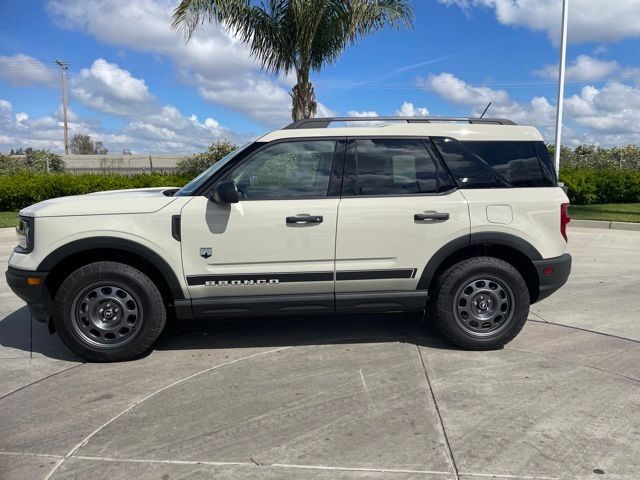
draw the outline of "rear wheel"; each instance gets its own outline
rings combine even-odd
[[[527,319],[530,303],[528,288],[522,276],[511,264],[493,257],[477,257],[462,261],[452,266],[440,275],[433,290],[430,305],[430,312],[442,333],[453,343],[462,348],[473,350],[484,350],[500,348],[510,341],[519,333]]]
[[[115,262],[96,262],[79,268],[63,281],[56,296],[56,312],[54,319],[56,329],[64,343],[73,351],[88,360],[103,362],[128,360],[138,357],[151,347],[163,330],[166,319],[166,311],[163,299],[157,287],[149,277],[139,270],[131,266]]]

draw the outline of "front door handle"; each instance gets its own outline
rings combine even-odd
[[[414,221],[435,220],[445,221],[449,219],[449,212],[440,212],[430,211],[432,212],[427,212],[419,214],[414,214]]]
[[[292,216],[286,217],[286,223],[289,224],[318,223],[323,223],[323,216],[319,215],[298,215],[296,216]]]

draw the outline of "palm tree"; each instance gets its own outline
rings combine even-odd
[[[413,13],[408,0],[263,0],[259,6],[250,0],[182,0],[173,13],[172,26],[183,31],[188,41],[198,27],[206,21],[220,23],[250,47],[251,54],[260,60],[264,69],[274,74],[296,72],[297,82],[290,94],[292,98],[292,118],[297,120],[314,116],[317,109],[314,88],[309,79],[310,72],[320,70],[324,65],[335,62],[348,44],[353,44],[358,39],[388,26],[396,28],[403,24],[409,28],[412,23]]]

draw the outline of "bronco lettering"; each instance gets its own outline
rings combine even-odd
[[[210,281],[206,281],[205,284],[207,286],[244,286],[279,284],[279,279],[262,279],[252,280],[228,280]]]

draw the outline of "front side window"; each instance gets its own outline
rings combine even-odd
[[[371,195],[390,195],[431,194],[438,193],[451,189],[452,185],[447,173],[433,160],[421,139],[356,139],[355,144],[355,165],[350,162],[345,189],[347,194],[364,196]]]
[[[283,142],[268,146],[256,153],[245,162],[229,174],[228,178],[233,179],[237,184],[240,197],[249,200],[323,197],[327,195],[336,144],[335,140],[312,140]]]
[[[191,196],[196,194],[213,175],[228,164],[239,155],[249,150],[259,144],[253,143],[248,143],[231,152],[205,170],[175,193],[174,196]]]

